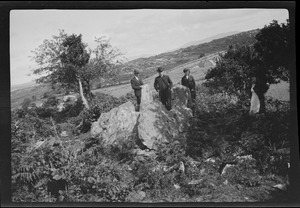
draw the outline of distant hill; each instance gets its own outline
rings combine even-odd
[[[146,58],[140,58],[127,62],[121,66],[122,73],[111,81],[112,83],[117,82],[124,82],[124,80],[128,80],[132,75],[132,71],[137,68],[141,73],[142,78],[146,78],[156,73],[155,69],[159,66],[163,67],[167,70],[171,69],[177,66],[194,60],[199,59],[200,56],[207,55],[222,51],[227,50],[230,45],[237,45],[235,44],[244,45],[250,45],[256,43],[255,35],[260,31],[258,29],[248,31],[213,40],[209,42],[194,45],[169,52],[162,53],[157,55]],[[218,36],[212,37],[210,39],[217,37]],[[221,35],[226,35],[224,34],[218,34]]]
[[[231,31],[233,32],[221,33],[220,34],[210,37],[209,37],[205,39],[193,41],[191,41],[183,45],[182,46],[175,49],[173,50],[177,50],[181,48],[185,48],[193,45],[198,45],[204,43],[209,42],[213,40],[218,39],[229,36],[234,34],[241,33],[237,31]]]
[[[26,86],[28,87],[24,87],[13,90],[11,90],[11,108],[15,108],[21,105],[25,98],[28,98],[33,99],[33,97],[38,100],[42,99],[44,95],[44,93],[48,92],[49,93],[53,91],[49,85],[36,85],[30,86],[30,82],[19,85],[16,86],[18,87],[22,86]]]
[[[11,87],[11,91],[17,90],[19,89],[23,89],[36,86],[38,85],[34,82],[36,81],[29,81],[31,82],[21,83],[23,84],[12,85]]]
[[[130,61],[141,58],[146,58],[152,56],[154,56],[154,54],[142,54],[144,55],[140,55],[127,57],[128,61]]]

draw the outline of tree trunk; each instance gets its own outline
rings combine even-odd
[[[78,79],[79,85],[80,95],[82,99],[84,105],[88,110],[89,108],[89,106],[87,101],[85,97],[84,96],[83,91],[82,84],[80,79]]]

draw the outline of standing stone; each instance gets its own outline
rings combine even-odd
[[[172,89],[172,106],[175,106],[186,107],[191,96],[190,94],[190,90],[186,87],[182,85],[178,84],[179,85],[175,85]]]
[[[138,120],[138,136],[142,143],[150,149],[156,149],[155,142],[162,143],[171,141],[181,133],[182,133],[188,124],[188,118],[192,116],[192,111],[186,107],[189,94],[189,89],[181,85],[177,85],[172,88],[173,94],[173,99],[172,103],[173,107],[171,111],[166,110],[166,108],[162,105],[160,101],[155,102],[150,98],[151,102],[144,106],[141,111]],[[149,91],[145,91],[142,95],[142,100],[144,95],[146,98],[152,97]]]
[[[147,107],[149,103],[153,102],[153,99],[152,92],[151,92],[148,84],[144,84],[146,85],[142,85],[141,98],[140,111],[141,111]]]

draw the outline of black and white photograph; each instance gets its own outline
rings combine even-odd
[[[110,203],[128,205],[133,204],[148,205],[225,203],[266,204],[287,203],[297,199],[291,198],[294,194],[292,169],[299,168],[299,163],[292,163],[291,151],[299,135],[290,132],[292,128],[291,114],[298,112],[291,104],[292,95],[295,91],[290,84],[295,78],[296,65],[295,54],[295,20],[291,21],[291,13],[286,7],[194,8],[142,8],[129,9],[53,8],[37,9],[33,8],[13,9],[9,11],[9,46],[10,104],[11,118],[10,122],[11,202],[19,205],[39,203],[61,204],[91,202],[95,204]]]

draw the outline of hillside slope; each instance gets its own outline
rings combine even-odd
[[[183,69],[185,68],[189,68],[191,72],[195,79],[196,83],[200,83],[203,79],[204,81],[205,74],[207,70],[215,65],[215,61],[214,63],[215,58],[219,56],[219,52],[195,60],[184,64],[182,64],[166,72],[167,75],[169,75],[174,85],[175,84],[180,83],[181,79],[183,75]],[[116,97],[119,97],[128,93],[133,92],[132,88],[128,80],[127,84],[115,86],[93,90],[93,92],[100,92],[109,94]],[[157,73],[143,80],[144,84],[148,84],[150,86],[150,90],[154,90],[153,83],[154,85],[154,80],[157,75]]]
[[[144,72],[155,68],[159,66],[162,66],[168,70],[174,67],[174,66],[189,62],[198,59],[200,55],[204,54],[205,55],[211,54],[215,53],[219,51],[227,50],[229,46],[237,44],[242,45],[250,45],[256,42],[255,36],[259,31],[258,29],[240,33],[222,38],[213,40],[209,42],[197,45],[193,45],[188,47],[179,49],[171,52],[164,53],[146,58],[141,58],[134,60],[128,62],[124,64],[122,68],[125,73],[129,73],[133,71],[133,69],[138,69]]]
[[[160,66],[164,67],[167,71],[172,69],[183,64],[196,60],[204,56],[216,53],[220,51],[227,50],[230,45],[250,45],[256,42],[255,36],[259,31],[259,29],[244,32],[213,40],[209,42],[204,43],[183,48],[173,51],[160,54],[146,58],[140,58],[127,62],[122,65],[120,69],[121,73],[117,76],[110,80],[106,80],[103,84],[104,85],[120,84],[124,83],[130,79],[132,75],[132,71],[137,68],[141,73],[141,78],[145,79],[156,74],[156,67]]]

